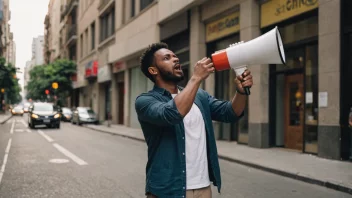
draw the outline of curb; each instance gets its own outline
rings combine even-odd
[[[3,124],[7,121],[13,116],[11,115],[10,115],[4,119],[0,121],[0,124]]]
[[[219,158],[224,160],[236,163],[250,167],[257,169],[275,174],[286,177],[304,182],[321,186],[331,189],[347,193],[352,195],[352,188],[351,188],[337,184],[326,181],[324,181],[317,179],[312,178],[308,176],[300,175],[298,174],[300,173],[291,173],[287,171],[280,170],[271,168],[253,163],[244,161],[242,160],[231,158],[230,157],[219,154],[218,155]]]
[[[114,133],[107,131],[99,129],[89,127],[82,125],[83,127],[96,131],[109,134],[112,135],[114,135],[126,138],[131,139],[142,142],[145,142],[145,140],[140,138],[134,137],[133,137],[126,135],[115,133]]]
[[[321,186],[331,189],[347,193],[352,195],[352,188],[351,188],[337,184],[326,181],[324,181],[306,176],[302,175],[299,175],[299,173],[289,173],[291,172],[276,169],[245,161],[229,157],[224,155],[218,154],[219,159],[222,159],[231,162],[254,168],[257,169],[275,174],[286,177],[304,182]],[[111,132],[85,126],[83,126],[83,127],[91,129],[95,131],[106,133],[135,140],[142,142],[145,142],[145,140],[140,138],[133,137],[126,135]]]

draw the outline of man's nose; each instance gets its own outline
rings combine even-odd
[[[173,60],[174,63],[179,63],[179,58],[178,57],[174,57]]]

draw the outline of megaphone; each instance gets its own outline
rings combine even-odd
[[[217,51],[212,54],[212,59],[215,70],[219,71],[226,70],[231,68],[235,70],[237,76],[242,75],[247,68],[248,65],[273,64],[286,64],[285,54],[281,37],[280,33],[277,26],[275,28],[268,32],[254,39],[247,42],[242,41],[231,45],[225,49]],[[250,95],[249,87],[243,87],[247,95]]]

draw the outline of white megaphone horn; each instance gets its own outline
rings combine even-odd
[[[275,64],[286,64],[285,54],[281,37],[278,27],[276,27],[268,32],[254,39],[247,42],[239,42],[231,45],[227,48],[216,52],[212,54],[212,59],[214,67],[217,71],[226,70],[231,68],[235,70],[237,76],[242,75],[247,68],[248,65]],[[243,87],[247,95],[250,95],[249,87]]]

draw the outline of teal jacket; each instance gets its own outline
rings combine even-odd
[[[166,90],[155,85],[154,88],[147,93],[143,93],[136,98],[135,107],[138,117],[148,148],[148,159],[146,167],[146,184],[145,191],[153,194],[159,197],[168,197],[173,198],[186,196],[186,169],[185,146],[185,133],[182,115],[179,113],[172,95]],[[208,94],[205,90],[199,89],[196,94],[195,103],[199,108],[202,113],[206,128],[207,152],[210,179],[217,188],[219,193],[221,189],[221,177],[217,149],[212,120],[229,123],[238,121],[243,115],[237,116],[234,112],[230,101],[225,101],[219,100]]]

